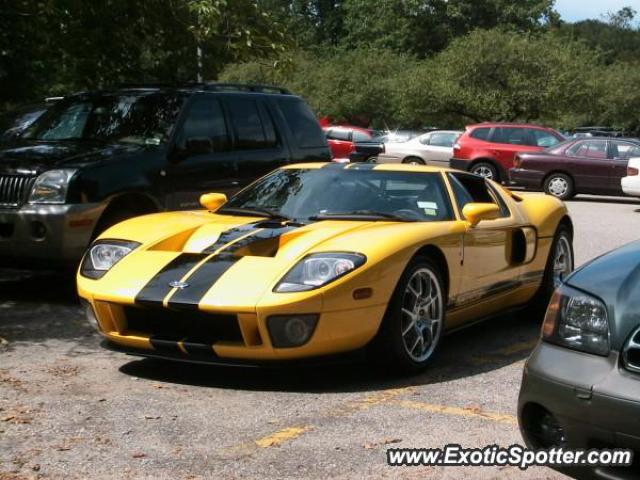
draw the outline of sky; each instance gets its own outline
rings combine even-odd
[[[555,8],[560,14],[563,20],[573,22],[591,18],[598,19],[609,11],[616,12],[625,6],[629,6],[640,12],[640,0],[556,0],[555,4]]]

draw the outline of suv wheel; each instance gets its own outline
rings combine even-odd
[[[490,163],[486,162],[480,162],[473,165],[471,169],[471,173],[490,179],[490,180],[499,181],[499,175],[497,170],[495,166]]]

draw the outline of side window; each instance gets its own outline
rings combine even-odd
[[[487,141],[489,141],[489,136],[491,129],[492,128],[484,127],[480,127],[482,128],[477,128],[472,131],[469,136],[472,138]]]
[[[530,129],[525,128],[505,127],[496,127],[492,138],[492,142],[499,143],[517,145],[535,145],[534,141],[531,137],[530,133]]]
[[[604,140],[592,140],[579,142],[567,150],[567,154],[571,156],[582,157],[597,159],[607,159],[607,142]]]
[[[454,143],[458,136],[457,134],[453,133],[432,133],[429,144],[434,146],[447,147],[452,147]]]
[[[352,133],[352,140],[355,142],[363,142],[370,141],[372,137],[368,134],[357,130],[353,130]]]
[[[293,136],[295,142],[299,148],[307,148],[326,147],[327,145],[324,134],[316,117],[307,104],[298,98],[282,96],[278,101],[278,105]]]
[[[261,116],[258,102],[249,98],[232,98],[227,103],[235,133],[235,149],[244,150],[272,148],[276,145],[275,131],[272,123],[266,112]]]
[[[493,203],[499,206],[503,217],[510,217],[510,211],[501,197],[483,178],[464,174],[450,173],[449,176],[460,212],[462,216],[462,210],[467,203]]]
[[[640,145],[619,141],[610,141],[611,155],[612,158],[627,159],[634,157],[640,157]]]
[[[199,143],[198,151],[202,152],[206,151],[213,152],[228,151],[230,148],[230,144],[228,132],[222,108],[219,100],[213,97],[202,96],[196,98],[194,102],[190,105],[188,113],[178,138],[178,144],[181,149],[189,149],[189,143]]]
[[[548,148],[560,143],[560,139],[559,139],[554,135],[549,132],[542,130],[532,129],[533,138],[535,139],[535,145],[541,147]]]

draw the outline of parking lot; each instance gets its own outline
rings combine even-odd
[[[73,277],[65,274],[0,271],[0,480],[31,478],[259,478],[263,477],[362,478],[400,477],[405,478],[563,478],[549,469],[445,468],[387,467],[385,451],[391,447],[440,447],[452,442],[476,448],[496,443],[502,447],[521,442],[514,413],[523,364],[537,338],[540,323],[523,312],[498,318],[447,337],[438,357],[422,375],[402,378],[381,372],[356,358],[343,364],[281,370],[207,367],[137,359],[99,349],[99,336],[87,325],[74,293]],[[568,203],[575,225],[576,265],[639,237],[640,201],[582,196]]]

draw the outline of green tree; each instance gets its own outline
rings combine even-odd
[[[477,30],[466,36],[453,41],[451,45],[432,61],[424,64],[422,76],[434,75],[433,90],[425,97],[420,95],[420,89],[416,88],[406,93],[413,96],[416,108],[429,108],[435,112],[451,115],[458,115],[462,119],[477,121],[493,120],[498,121],[531,121],[558,120],[566,112],[575,112],[575,116],[588,115],[592,107],[596,86],[585,73],[596,77],[600,71],[600,64],[596,54],[584,55],[586,47],[578,42],[567,42],[552,34],[538,35],[526,35],[496,30]]]

